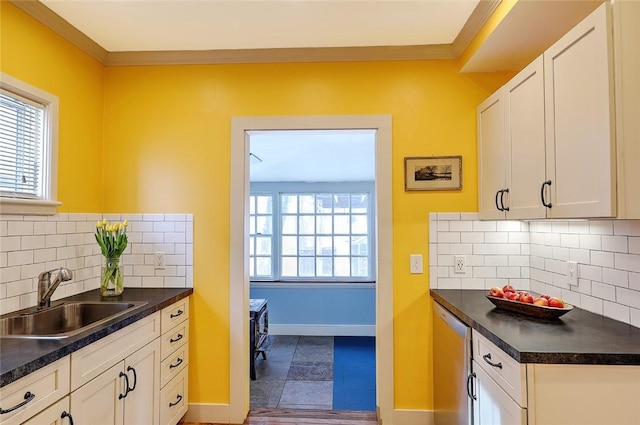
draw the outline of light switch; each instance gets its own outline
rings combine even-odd
[[[410,273],[413,274],[422,274],[423,272],[423,258],[421,254],[411,254],[410,257]]]

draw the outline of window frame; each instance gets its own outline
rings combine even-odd
[[[349,286],[354,285],[360,286],[374,284],[376,280],[376,261],[375,218],[375,182],[335,182],[321,183],[299,182],[252,182],[250,186],[250,196],[257,196],[272,195],[272,239],[273,243],[272,250],[272,268],[274,275],[270,277],[248,276],[252,285],[263,285],[267,287],[275,287],[279,285],[289,286],[299,284],[305,287],[316,285],[327,285],[338,286],[345,285]],[[282,232],[281,225],[283,216],[280,203],[282,194],[318,194],[320,193],[343,194],[368,193],[368,210],[367,235],[369,239],[368,246],[369,251],[368,260],[369,275],[365,278],[349,277],[281,277],[281,268],[282,251],[281,242]]]
[[[7,214],[52,215],[56,213],[56,208],[62,204],[57,200],[58,127],[59,111],[59,101],[58,97],[9,75],[0,72],[0,88],[7,92],[39,104],[43,106],[43,141],[41,165],[43,169],[42,178],[42,192],[38,198],[25,198],[0,196],[0,213]]]

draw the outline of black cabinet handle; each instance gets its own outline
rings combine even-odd
[[[8,409],[4,409],[0,408],[0,414],[4,414],[9,413],[16,410],[25,405],[31,401],[35,398],[35,394],[28,391],[24,394],[24,401]]]
[[[484,361],[493,367],[497,368],[502,369],[502,364],[501,362],[497,363],[493,363],[491,360],[491,355],[492,354],[488,353],[484,355],[483,356]]]
[[[61,415],[61,419],[68,418],[69,418],[69,423],[70,425],[74,425],[74,422],[71,414],[65,411],[63,411]]]
[[[509,207],[505,207],[504,204],[504,195],[505,193],[509,193],[509,189],[508,188],[501,191],[502,192],[500,198],[501,210],[504,211],[508,211],[510,210]]]
[[[546,203],[545,198],[545,186],[547,186],[548,184],[549,188],[552,184],[552,182],[551,180],[547,180],[542,184],[541,189],[540,195],[541,197],[541,201],[544,207],[551,208],[552,208],[552,203]]]
[[[125,392],[124,394],[119,394],[119,399],[121,399],[125,398],[128,394],[130,390],[129,386],[129,382],[128,375],[121,371],[119,375],[120,378],[124,377],[125,379],[125,383],[126,387]]]
[[[176,314],[171,313],[170,316],[171,319],[177,317],[181,316],[184,313],[183,310],[181,310],[179,309]]]
[[[176,364],[171,364],[169,365],[169,369],[172,369],[179,366],[183,363],[183,359],[182,358],[178,358]]]
[[[128,372],[131,371],[133,372],[133,379],[134,379],[132,387],[127,389],[127,393],[135,390],[137,383],[137,375],[136,371],[132,366],[128,366],[127,369],[127,375],[128,377]],[[128,381],[127,384],[128,386]]]
[[[467,393],[469,397],[473,400],[477,400],[477,398],[475,394],[473,394],[472,387],[472,379],[475,379],[476,375],[475,372],[472,372],[472,373],[468,375],[467,382]]]
[[[502,190],[500,190],[496,192],[495,199],[495,205],[497,210],[502,211],[503,211],[499,205],[498,199],[502,192]]]
[[[169,402],[169,407],[173,407],[179,404],[183,397],[179,394],[177,394],[177,401],[174,403]]]
[[[182,334],[178,334],[176,338],[177,339],[170,339],[170,343],[174,343],[182,339],[183,337],[183,335]]]

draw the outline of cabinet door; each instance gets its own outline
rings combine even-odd
[[[498,208],[501,191],[505,189],[506,163],[507,159],[505,151],[505,118],[504,103],[502,97],[502,89],[500,89],[477,107],[478,143],[478,173],[479,179],[478,188],[479,192],[478,201],[479,219],[499,219],[505,217],[505,213]]]
[[[21,425],[70,425],[72,419],[69,412],[70,410],[70,403],[68,396],[60,400]]]
[[[615,216],[615,157],[613,128],[613,73],[608,3],[606,2],[544,53],[545,79],[547,176],[551,182],[550,190],[552,206],[549,218],[603,217]]]
[[[126,381],[121,374],[123,370],[123,362],[120,362],[96,377],[83,386],[79,388],[71,394],[71,410],[75,424],[108,425],[123,425],[123,404],[121,396],[124,396],[126,389]]]
[[[157,339],[125,359],[125,373],[127,374],[130,388],[124,399],[124,421],[125,425],[135,425],[140,424],[155,425],[159,424],[160,367],[160,341]]]
[[[473,406],[474,425],[527,425],[527,420],[526,409],[520,407],[474,360],[473,363],[473,368],[475,375],[475,398]]]
[[[540,56],[504,86],[504,100],[505,104],[507,129],[506,134],[506,187],[510,190],[505,196],[505,207],[508,207],[507,218],[512,219],[522,219],[545,218],[547,209],[543,206],[540,193],[545,179],[545,126],[543,57]]]

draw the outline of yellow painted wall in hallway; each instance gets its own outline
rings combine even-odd
[[[194,274],[195,290],[190,382],[190,402],[227,402],[229,389],[225,378],[228,374],[229,224],[230,124],[233,116],[369,114],[391,114],[393,121],[393,186],[394,246],[379,249],[394,249],[395,374],[396,408],[431,409],[430,318],[428,273],[413,276],[408,273],[408,253],[420,253],[428,260],[428,212],[433,211],[476,211],[477,200],[475,107],[489,94],[467,76],[458,74],[456,61],[408,61],[399,62],[320,63],[115,67],[106,69],[105,148],[104,163],[115,177],[105,179],[106,207],[108,211],[159,212],[194,212]],[[403,157],[449,154],[463,155],[463,190],[450,192],[404,192]]]
[[[102,208],[102,173],[104,66],[6,1],[2,0],[0,4],[0,70],[5,73],[57,96],[60,102],[58,157],[58,200],[64,204],[59,208],[59,212],[100,212]]]

